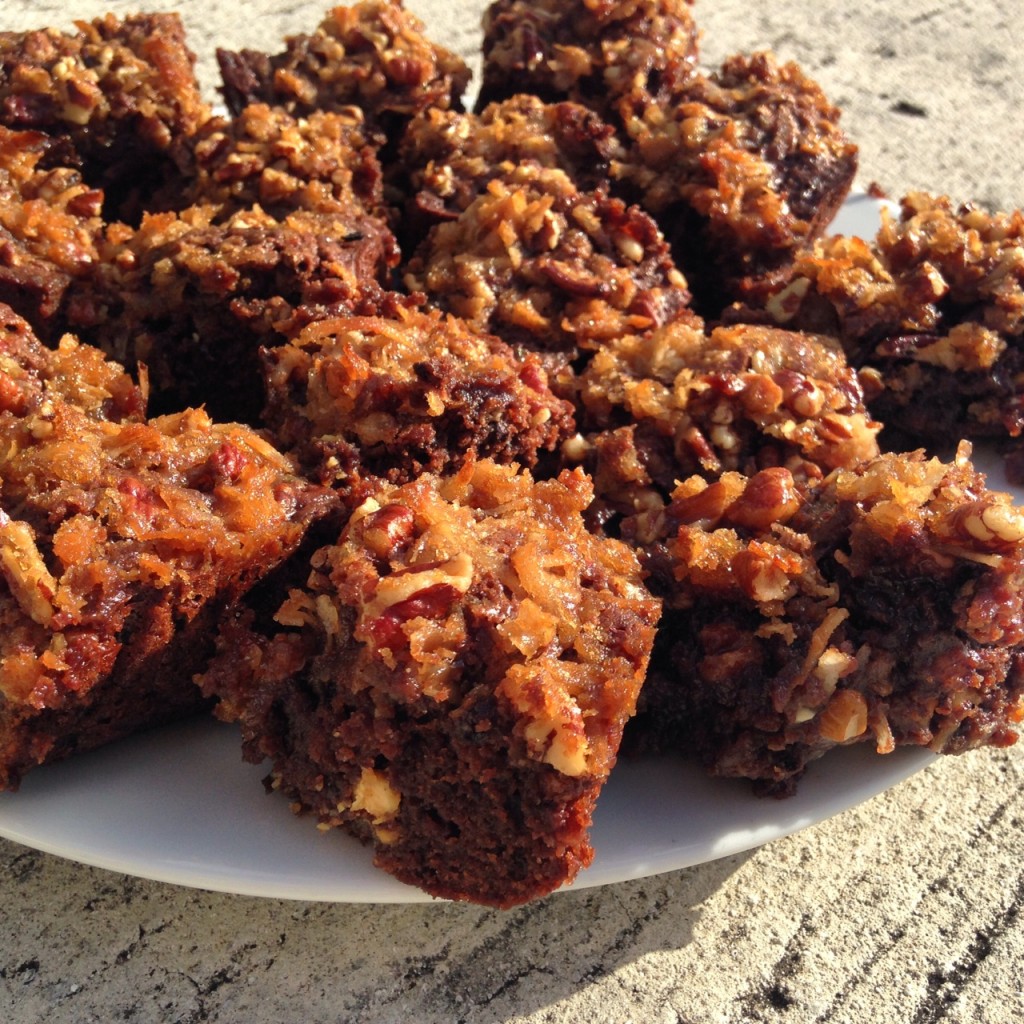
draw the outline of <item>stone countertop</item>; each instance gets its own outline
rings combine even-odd
[[[280,901],[204,892],[113,874],[0,841],[0,1019],[10,1024],[112,1022],[447,1022],[706,1024],[749,1022],[893,1024],[1003,1024],[1024,1019],[1024,876],[1018,843],[1024,810],[1024,745],[941,760],[895,788],[819,825],[746,854],[639,881],[558,894],[509,913],[444,903],[373,906]],[[861,185],[876,181],[893,196],[920,187],[1004,209],[1024,205],[1024,135],[1019,128],[1024,86],[1019,55],[1024,37],[1007,0],[816,3],[811,0],[701,0],[696,9],[710,63],[733,51],[766,48],[800,62],[844,109],[844,125],[861,147]],[[274,49],[283,34],[312,29],[326,8],[310,2],[180,0],[205,84],[213,82],[213,43]],[[68,24],[70,17],[138,9],[134,2],[4,0],[1,29]],[[409,1],[442,43],[468,53],[477,44],[478,0],[452,8],[439,0]]]

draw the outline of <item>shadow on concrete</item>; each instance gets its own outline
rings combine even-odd
[[[447,1021],[465,1024],[491,1024],[534,1014],[574,997],[623,967],[659,950],[678,950],[692,942],[702,906],[753,854],[744,853],[695,867],[645,879],[591,889],[558,893],[525,907],[504,912],[452,905],[413,906],[391,911],[393,946],[372,951],[381,973],[392,977],[362,1008],[360,1019],[378,1024],[396,1019],[400,1005],[419,1022]],[[416,951],[428,935],[441,942],[426,953]]]

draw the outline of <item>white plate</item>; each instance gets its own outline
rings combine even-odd
[[[210,721],[195,721],[142,736],[30,773],[17,794],[0,794],[0,834],[29,846],[99,867],[167,882],[248,895],[344,902],[420,902],[430,898],[373,868],[369,850],[337,830],[321,834],[311,818],[293,816],[281,794],[266,795],[260,782],[267,769],[242,763],[236,729]],[[709,779],[692,765],[668,759],[621,760],[600,798],[592,834],[596,860],[574,883],[579,888],[648,876],[740,852],[818,822],[893,785],[926,764],[934,756],[914,750],[880,758],[863,746],[836,751],[812,766],[793,798],[781,800],[754,798],[747,783]]]
[[[166,882],[249,895],[345,902],[420,902],[430,898],[372,868],[370,851],[340,832],[320,833],[309,818],[293,817],[281,795],[266,796],[260,782],[267,769],[242,763],[235,729],[204,719],[142,735],[90,754],[31,772],[17,793],[0,794],[0,836],[91,865]],[[888,788],[930,763],[934,756],[917,748],[879,757],[867,744],[834,752],[812,765],[794,797],[782,801],[755,798],[745,782],[709,779],[694,766],[667,758],[620,762],[600,798],[593,829],[594,863],[578,877],[575,888],[603,885],[686,867],[750,849],[828,818]],[[847,233],[874,234],[879,203],[859,195],[845,205],[836,227]],[[992,484],[1003,487],[1001,467],[993,460],[988,467]]]

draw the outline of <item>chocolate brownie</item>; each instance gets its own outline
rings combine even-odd
[[[906,448],[924,444],[938,451],[951,449],[961,437],[997,439],[1012,453],[1009,466],[1014,475],[1022,476],[1021,436],[1024,431],[1024,392],[1020,385],[1024,363],[1024,215],[1019,211],[991,214],[971,205],[956,206],[949,198],[914,192],[903,199],[897,212],[884,208],[882,226],[873,240],[832,235],[798,257],[787,282],[759,305],[772,321],[834,333],[871,389],[871,407],[888,428],[888,443]]]
[[[558,353],[570,358],[613,337],[689,316],[690,292],[654,222],[644,212],[600,191],[580,191],[563,170],[525,163],[488,182],[487,189],[453,220],[435,225],[406,267],[406,286],[423,292],[431,302],[521,349]]]
[[[45,349],[10,308],[0,306],[0,723],[0,789],[14,788],[27,770],[198,709],[202,700],[191,679],[211,652],[213,626],[220,606],[241,594],[298,546],[309,522],[332,507],[331,495],[297,478],[286,458],[245,427],[215,424],[199,409],[147,421],[142,394],[121,369],[67,335],[56,350]]]
[[[184,28],[177,13],[144,13],[119,19],[112,14],[77,24],[77,31],[66,33],[50,28],[18,33],[0,31],[0,124],[12,129],[42,131],[66,142],[68,150],[63,162],[73,167],[79,161],[85,183],[105,191],[107,215],[137,220],[151,192],[189,173],[189,139],[210,116],[210,107],[202,100],[194,74],[195,57],[186,45]]]
[[[680,265],[689,276],[707,314],[714,314],[728,301],[756,293],[784,272],[800,248],[821,234],[849,192],[857,167],[857,148],[839,127],[840,111],[827,98],[820,87],[794,63],[779,63],[770,53],[730,57],[714,74],[694,76],[670,106],[651,107],[629,124],[630,151],[619,177],[639,194],[639,202],[662,223]]]
[[[283,51],[272,55],[252,50],[234,52],[223,49],[217,51],[228,109],[237,114],[247,105],[259,101],[280,107],[299,117],[320,110],[337,110],[353,106],[363,109],[369,121],[392,135],[413,115],[425,109],[458,107],[471,75],[461,58],[425,38],[423,24],[397,0],[364,0],[351,6],[331,8],[314,31],[288,37]]]
[[[408,196],[403,228],[403,242],[415,246],[433,223],[454,219],[485,191],[488,183],[522,163],[564,170],[579,189],[585,191],[601,188],[608,190],[612,162],[619,150],[613,128],[585,106],[567,102],[546,104],[534,96],[519,94],[505,101],[489,105],[479,114],[430,109],[415,117],[405,129],[395,165],[388,170],[391,180]]]
[[[456,319],[433,312],[403,311],[395,318],[367,317],[328,319],[311,324],[289,343],[272,348],[264,354],[268,399],[264,420],[280,447],[292,453],[315,480],[338,488],[351,503],[374,478],[404,484],[424,472],[453,473],[468,459],[484,457],[533,468],[544,453],[553,451],[575,429],[571,406],[551,393],[546,374],[535,355],[517,357],[508,346]]]
[[[666,106],[695,73],[698,55],[698,32],[691,12],[692,0],[497,0],[484,13],[483,69],[480,106],[527,91],[549,101],[571,100],[591,107],[620,128],[649,106]]]
[[[374,315],[416,301],[391,292],[383,283],[398,254],[388,226],[353,203],[348,211],[297,210],[279,221],[257,208],[238,211],[221,223],[215,223],[217,207],[196,206],[182,212],[147,215],[138,229],[113,224],[108,231],[101,258],[88,279],[74,285],[66,305],[69,322],[82,336],[131,368],[145,364],[154,411],[168,412],[203,403],[215,418],[257,422],[264,400],[259,349],[286,339],[312,320],[347,313]]]
[[[60,333],[60,320],[65,292],[71,280],[87,276],[98,255],[104,224],[101,214],[103,193],[85,184],[78,169],[59,164],[61,144],[51,136],[35,131],[14,131],[0,126],[0,300],[31,321],[39,334],[47,340]]]
[[[257,206],[278,220],[297,210],[350,210],[356,201],[370,214],[385,215],[382,174],[376,154],[384,136],[369,127],[357,107],[337,112],[313,112],[307,117],[294,117],[280,109],[258,103],[247,106],[232,118],[214,118],[193,138],[194,177],[184,192],[185,206],[209,203],[218,206],[218,219],[223,220],[240,210]]]
[[[634,708],[652,642],[659,604],[642,588],[636,559],[625,545],[588,534],[580,513],[592,496],[588,482],[579,471],[536,484],[528,474],[484,459],[445,479],[427,474],[399,487],[383,486],[363,502],[337,540],[313,553],[308,575],[268,617],[252,607],[228,619],[220,635],[221,654],[201,680],[204,691],[218,698],[220,717],[241,722],[246,757],[272,762],[269,784],[326,828],[342,827],[371,844],[379,867],[438,896],[506,907],[534,898],[570,881],[592,856],[587,834],[595,802],[615,760],[623,727]]]
[[[1015,743],[1024,714],[1024,607],[1024,517],[1007,495],[990,491],[969,460],[969,445],[950,464],[915,453],[882,455],[855,469],[840,469],[815,485],[800,487],[785,468],[768,469],[749,477],[730,472],[711,485],[697,476],[681,482],[661,523],[666,610],[638,732],[649,745],[695,752],[714,774],[754,779],[762,791],[789,794],[809,762],[840,744],[871,741],[881,754],[907,744],[950,754],[985,745],[1003,746]]]
[[[817,480],[834,469],[852,467],[876,455],[879,424],[868,415],[857,376],[834,341],[822,337],[756,326],[721,327],[707,333],[699,323],[679,322],[651,332],[624,336],[600,349],[578,377],[580,435],[563,444],[563,456],[571,463],[580,463],[593,474],[598,497],[592,516],[619,517],[664,509],[677,482],[697,473],[711,482],[730,470],[753,474],[762,469],[784,465],[800,481]],[[643,531],[634,538],[643,544]]]

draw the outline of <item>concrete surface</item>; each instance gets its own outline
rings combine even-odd
[[[718,1024],[744,1022],[895,1024],[1006,1024],[1024,1019],[1024,876],[1018,842],[1024,810],[1024,747],[943,761],[859,808],[751,853],[646,880],[554,896],[509,914],[456,905],[370,906],[295,903],[212,894],[113,875],[0,841],[0,1020],[10,1024],[111,1022],[382,1022]],[[920,186],[1004,208],[1024,205],[1021,45],[1017,0],[862,0],[857,5],[794,0],[704,0],[697,5],[709,60],[737,50],[766,46],[803,63],[846,110],[845,125],[862,147],[862,184],[875,179],[893,194]],[[323,8],[310,2],[181,0],[207,85],[213,82],[211,41],[273,48],[281,34],[312,28]],[[0,28],[21,28],[138,7],[124,2],[3,0]],[[473,48],[479,5],[421,1],[410,4],[435,27],[434,36],[454,48]]]

